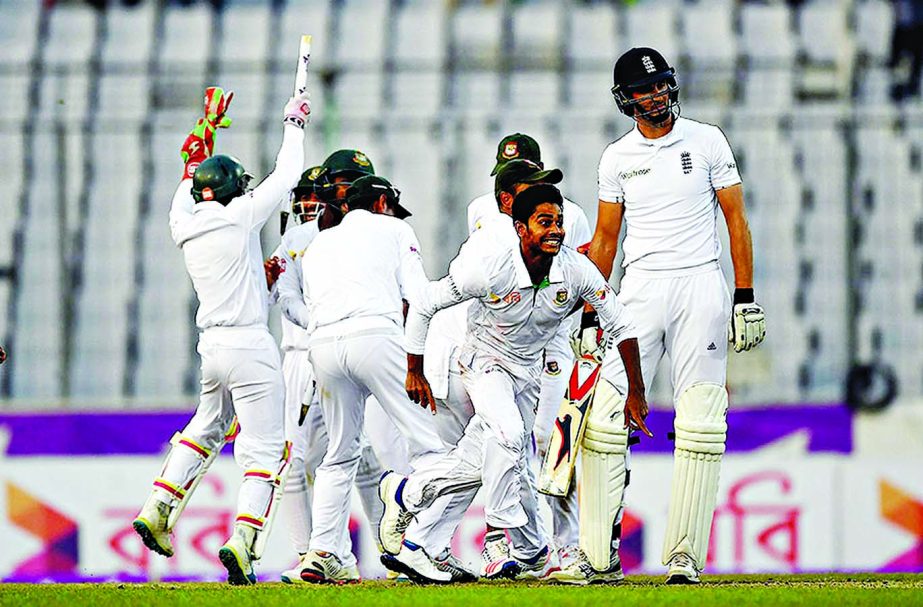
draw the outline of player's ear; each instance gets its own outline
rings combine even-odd
[[[528,225],[518,220],[514,220],[514,227],[518,235],[521,239],[528,231]]]
[[[500,206],[501,212],[508,214],[511,212],[512,205],[514,197],[510,192],[500,191]]]

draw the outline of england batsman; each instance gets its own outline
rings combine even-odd
[[[275,494],[285,479],[289,451],[283,435],[283,383],[279,351],[267,327],[268,305],[259,231],[298,179],[304,162],[303,129],[311,115],[307,94],[289,99],[283,111],[284,133],[274,170],[254,190],[249,189],[250,178],[239,161],[227,155],[212,155],[215,128],[231,124],[225,114],[232,95],[211,87],[206,94],[206,114],[183,144],[184,171],[170,209],[170,227],[174,241],[183,251],[185,264],[199,302],[196,320],[200,332],[197,350],[201,357],[201,395],[195,414],[182,432],[176,435],[153,490],[132,526],[149,549],[168,557],[174,552],[170,537],[175,519],[171,514],[181,511],[208,465],[218,453],[235,416],[240,422],[240,433],[235,443],[235,458],[244,471],[233,534],[219,551],[219,559],[227,570],[229,583],[242,586],[256,582],[252,564],[259,556],[272,519]]]
[[[765,334],[763,308],[754,302],[752,247],[736,160],[720,128],[678,116],[678,84],[673,69],[659,52],[650,48],[634,48],[621,55],[614,67],[613,95],[620,111],[635,120],[635,128],[607,147],[599,163],[599,215],[588,256],[609,277],[623,220],[627,223],[619,299],[632,314],[637,329],[643,376],[650,383],[664,354],[669,355],[675,412],[675,445],[672,487],[662,559],[668,567],[667,584],[698,583],[706,558],[717,491],[721,457],[725,449],[728,396],[725,385],[728,342],[739,352],[758,346]],[[582,584],[613,579],[612,570],[618,566],[619,525],[626,474],[627,434],[621,430],[612,436],[611,448],[602,449],[585,441],[583,449],[583,473],[600,465],[610,481],[604,485],[583,484],[581,498],[598,506],[591,512],[580,507],[581,561],[553,576],[560,581]],[[598,422],[598,413],[610,410],[610,396],[625,383],[624,371],[608,357],[588,420],[588,433]],[[720,252],[716,218],[720,208],[727,224],[736,286],[732,302],[718,261]]]

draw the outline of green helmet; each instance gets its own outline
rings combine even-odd
[[[323,166],[314,166],[304,171],[298,183],[292,190],[293,201],[297,201],[302,197],[308,197],[315,192],[316,183],[323,170]]]
[[[335,198],[334,179],[341,176],[346,178],[342,185],[348,186],[359,177],[375,174],[374,167],[371,161],[363,152],[353,149],[341,149],[333,153],[324,161],[321,174],[316,178],[316,191],[321,199],[329,202]]]
[[[246,172],[240,161],[231,156],[220,154],[211,157],[202,162],[196,169],[193,177],[192,196],[196,202],[209,201],[215,201],[225,205],[234,198],[248,191],[252,175]]]

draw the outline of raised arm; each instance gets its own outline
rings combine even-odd
[[[283,140],[276,158],[274,170],[248,195],[239,197],[228,203],[228,209],[239,214],[243,223],[247,224],[251,229],[259,229],[278,208],[281,202],[288,199],[289,192],[297,183],[303,169],[304,161],[304,128],[310,117],[310,105],[307,93],[290,99],[284,108],[283,129]]]

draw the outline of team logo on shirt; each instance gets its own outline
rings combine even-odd
[[[568,291],[564,288],[560,288],[556,293],[554,301],[557,305],[563,305],[567,302],[568,298]]]
[[[545,370],[548,375],[556,376],[560,374],[560,368],[557,361],[548,361],[545,366]]]
[[[513,291],[503,297],[503,301],[508,304],[515,304],[521,302],[521,294],[517,291]]]
[[[684,174],[689,174],[693,171],[693,166],[691,157],[691,153],[687,151],[683,151],[680,155],[682,169]]]
[[[502,156],[507,159],[512,159],[518,157],[518,143],[515,141],[510,141],[505,144]]]

